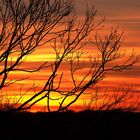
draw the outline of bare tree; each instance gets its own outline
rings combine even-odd
[[[65,31],[63,30],[56,32],[53,31],[53,28],[56,27],[63,17],[70,13],[73,7],[71,3],[68,1],[61,1],[57,0],[49,2],[48,0],[30,0],[26,1],[22,0],[2,0],[0,3],[0,23],[1,27],[0,40],[0,52],[1,52],[0,56],[1,70],[0,74],[2,78],[1,77],[0,89],[7,85],[11,84],[12,83],[16,81],[11,81],[8,83],[6,83],[6,78],[7,80],[8,74],[12,71],[21,71],[32,72],[40,70],[41,68],[45,66],[47,62],[41,65],[38,69],[34,70],[28,70],[20,69],[19,66],[21,65],[22,61],[23,58],[28,55],[35,51],[36,48],[43,45],[59,36],[59,34],[63,34]],[[50,38],[49,38],[50,33],[54,37]],[[48,38],[44,38],[47,36],[48,34]]]
[[[85,110],[89,111],[94,110],[104,110],[109,111],[113,110],[118,111],[125,111],[134,112],[139,110],[140,108],[139,96],[135,96],[135,94],[136,93],[132,92],[132,85],[127,85],[127,87],[121,87],[114,89],[113,93],[109,93],[106,88],[106,90],[101,89],[98,87],[95,88],[94,90],[95,90],[94,94],[91,94],[91,97],[89,101],[88,102],[84,102]]]
[[[122,39],[122,33],[118,33],[118,29],[112,29],[110,33],[103,38],[96,32],[102,28],[101,21],[97,23],[95,19],[97,11],[94,8],[94,6],[87,8],[85,16],[83,20],[79,22],[79,21],[75,14],[74,2],[67,0],[51,0],[53,1],[45,0],[2,0],[0,3],[0,22],[1,26],[0,45],[0,57],[1,69],[0,73],[1,77],[0,89],[5,87],[18,81],[16,80],[12,80],[8,82],[7,81],[9,73],[16,71],[23,71],[29,73],[35,72],[40,70],[44,68],[50,75],[45,79],[45,83],[40,90],[34,93],[30,98],[20,105],[18,106],[16,110],[21,110],[30,109],[34,105],[40,101],[46,98],[48,112],[52,111],[50,103],[57,101],[59,103],[57,111],[61,111],[65,110],[79,99],[79,97],[102,80],[105,75],[110,71],[120,71],[127,69],[133,65],[136,61],[133,54],[128,58],[124,58],[125,54],[120,54],[119,50]],[[55,55],[54,61],[48,62],[47,61],[42,64],[36,69],[24,69],[20,67],[23,62],[24,64],[23,58],[26,56],[31,54],[41,46],[45,46],[45,45],[49,44]],[[98,57],[94,56],[90,57],[88,55],[88,60],[84,60],[85,49],[90,45],[94,48],[96,47],[99,53]],[[67,88],[67,89],[63,87],[64,82],[63,82],[67,75],[70,79],[71,87]],[[76,79],[79,72],[84,72],[80,80]],[[62,67],[67,65],[67,71],[65,72]],[[120,58],[125,60],[123,62],[117,63]],[[90,38],[91,34],[94,38]]]
[[[34,52],[37,48],[46,44],[60,35],[64,34],[66,31],[61,29],[60,31],[59,28],[59,23],[63,25],[62,20],[63,18],[71,12],[73,8],[73,4],[69,1],[61,0],[55,0],[50,2],[49,0],[25,0],[27,1],[21,0],[4,0],[0,1],[0,66],[1,64],[0,73],[0,90],[1,90],[5,87],[18,81],[16,80],[8,80],[8,76],[14,71],[35,72],[47,66],[48,68],[48,66],[47,62],[45,62],[35,69],[24,69],[20,66],[24,63],[23,59],[30,54]],[[25,80],[23,79],[25,78],[21,79],[19,80]],[[49,37],[52,36],[52,38]],[[55,32],[54,30],[55,27]],[[48,38],[45,37],[47,36]]]

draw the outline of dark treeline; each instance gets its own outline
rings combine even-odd
[[[109,139],[125,139],[132,137],[130,138],[136,139],[134,138],[140,134],[136,132],[140,131],[140,113],[125,112],[117,111],[119,110],[116,110],[112,111],[86,111],[76,112],[70,111],[58,113],[58,112],[45,113],[39,112],[35,113],[27,112],[22,112],[14,113],[14,114],[10,112],[0,112],[0,122],[1,136],[5,140],[16,139],[20,140],[21,139],[29,139],[52,140],[52,139],[56,140],[63,139],[78,140],[82,139],[89,140]]]

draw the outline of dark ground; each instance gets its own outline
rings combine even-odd
[[[14,139],[22,140],[20,139],[30,140],[34,139],[43,140],[57,140],[61,139],[70,140],[82,140],[80,139],[89,140],[98,140],[102,139],[103,140],[110,139],[114,140],[115,139],[120,140],[122,139],[127,140],[125,139],[139,140],[140,138],[140,113],[125,112],[113,111],[108,112],[106,111],[87,111],[77,112],[67,111],[69,112],[64,112],[58,113],[54,112],[50,113],[40,113],[42,112],[35,113],[23,112],[12,114],[14,113],[8,112],[0,112],[0,140],[10,140]]]

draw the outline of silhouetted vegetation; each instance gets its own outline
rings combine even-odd
[[[84,103],[85,109],[86,110],[104,110],[108,111],[115,110],[119,110],[125,112],[135,112],[140,110],[140,103],[139,98],[140,96],[135,97],[135,93],[132,92],[132,85],[124,88],[125,87],[120,87],[116,89],[114,89],[114,92],[110,94],[109,93],[107,90],[102,93],[100,93],[100,90],[102,89],[96,88],[96,89],[93,95],[92,93],[89,101]]]
[[[1,98],[6,95],[3,89],[18,82],[26,79],[25,77],[20,79],[10,78],[10,75],[14,75],[13,72],[24,72],[24,77],[30,73],[39,72],[43,69],[49,75],[44,80],[44,84],[38,90],[35,84],[31,87],[20,96],[23,97],[32,89],[33,93],[29,99],[21,103],[19,98],[18,103],[13,104],[12,107],[19,111],[29,109],[37,103],[44,99],[46,99],[47,112],[51,112],[51,103],[57,101],[58,105],[57,111],[61,111],[66,110],[78,100],[81,95],[90,90],[105,77],[105,75],[111,71],[120,71],[126,70],[135,64],[137,60],[133,52],[131,56],[125,57],[125,53],[120,53],[122,38],[123,33],[114,28],[111,29],[110,33],[102,37],[97,31],[102,29],[102,19],[99,23],[95,20],[97,11],[94,7],[94,5],[89,6],[86,11],[83,20],[79,21],[75,12],[75,5],[74,1],[68,0],[51,0],[53,1],[45,0],[0,0],[0,64],[1,65],[0,72],[0,84]],[[45,51],[51,49],[55,57],[52,62],[47,60],[34,69],[32,68],[24,68],[24,58],[36,52],[40,47],[44,47]],[[86,56],[86,60],[84,59],[85,55],[85,51],[88,46],[98,49],[96,55],[90,54]],[[63,83],[66,76],[70,78],[71,87],[66,89],[63,87]],[[79,72],[84,73],[79,81],[77,78]],[[65,72],[61,66],[67,65],[67,71]],[[6,110],[8,109],[8,106],[4,106]],[[21,89],[19,89],[19,93],[21,93]],[[124,61],[118,62],[123,59]],[[94,94],[96,93],[92,92],[90,93]]]
[[[140,113],[125,112],[121,112],[121,110],[105,111],[97,111],[87,110],[89,111],[73,112],[74,111],[58,112],[44,113],[40,112],[36,113],[26,112],[19,112],[14,114],[10,112],[0,112],[0,124],[1,136],[4,140],[19,139],[30,139],[57,140],[61,139],[74,140],[81,140],[79,139],[89,140],[110,139],[114,139],[131,138],[135,139],[139,134],[140,133],[136,133],[140,130]]]
[[[135,140],[135,136],[139,136],[140,124],[140,113],[136,112],[140,105],[139,99],[134,98],[137,102],[127,103],[135,96],[131,91],[131,86],[120,92],[120,87],[114,94],[110,94],[107,92],[101,94],[96,86],[110,71],[117,71],[121,72],[130,68],[137,62],[134,51],[130,56],[125,55],[125,53],[120,53],[123,33],[119,32],[118,28],[112,28],[110,32],[103,36],[97,32],[103,28],[102,24],[104,20],[98,22],[95,20],[97,12],[93,5],[89,6],[85,12],[85,16],[80,22],[75,12],[75,3],[71,0],[0,0],[0,95],[0,139],[5,140],[26,139],[57,140],[61,139],[70,140],[83,140],[118,139],[126,139],[131,137]],[[5,92],[5,88],[27,79],[25,77],[17,80],[14,76],[14,72],[23,72],[25,76],[31,73],[41,73],[43,69],[48,75],[44,78],[44,83],[39,89],[35,84],[22,93],[22,87],[19,89],[19,93],[13,94]],[[41,47],[47,51],[51,49],[55,57],[52,61],[46,60],[36,68],[28,67],[23,67],[27,56],[36,52]],[[80,98],[80,96],[88,92],[91,96],[91,101],[85,103],[85,110],[80,112],[76,112],[67,109],[72,105]],[[46,99],[46,107],[48,112],[35,112],[37,113],[25,112],[43,99]],[[87,55],[85,50],[87,50],[88,46],[95,48],[97,53]],[[55,112],[51,112],[51,102],[59,102]],[[65,79],[68,76],[71,87],[67,88],[63,87]],[[25,101],[21,103],[22,98],[30,91],[33,91],[31,96]],[[79,72],[83,73],[81,79],[77,79]],[[65,72],[63,68],[64,64],[67,68]]]

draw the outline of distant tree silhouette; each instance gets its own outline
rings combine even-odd
[[[91,94],[91,97],[89,101],[88,102],[84,102],[85,109],[86,111],[95,110],[102,110],[109,111],[113,110],[120,111],[135,112],[139,110],[140,108],[139,96],[137,96],[136,98],[135,93],[132,92],[132,85],[128,85],[126,88],[122,87],[120,87],[114,90],[114,92],[110,94],[108,91],[103,91],[102,95],[101,92],[100,94],[101,90],[98,86],[98,88],[95,88],[95,90],[94,94]]]
[[[0,69],[0,75],[1,79],[0,84],[0,91],[6,86],[8,86],[17,82],[17,80],[7,80],[10,74],[14,71],[20,71],[28,73],[31,73],[39,71],[43,69],[50,74],[45,80],[45,83],[37,93],[36,92],[28,99],[23,103],[16,107],[16,110],[23,110],[30,109],[34,105],[40,101],[46,98],[47,104],[47,108],[49,112],[51,111],[50,102],[57,101],[59,102],[59,107],[58,105],[57,111],[61,111],[65,110],[79,99],[79,97],[103,79],[106,74],[110,71],[122,71],[132,66],[136,61],[133,54],[127,58],[124,53],[122,55],[119,51],[121,46],[122,36],[123,33],[119,33],[118,29],[112,28],[110,33],[102,37],[96,32],[102,29],[102,21],[96,23],[95,19],[97,11],[94,8],[94,6],[87,8],[85,16],[83,20],[79,21],[75,14],[75,6],[74,2],[67,0],[54,0],[50,1],[46,0],[1,0],[0,3]],[[47,61],[42,64],[36,69],[25,69],[20,66],[24,63],[24,58],[39,49],[39,47],[47,45],[48,43],[54,52],[55,56],[55,60],[50,62]],[[91,46],[97,49],[99,54],[97,57],[92,54],[88,59],[84,60],[85,53],[84,49],[88,46]],[[63,80],[66,75],[69,76],[72,88],[63,89]],[[80,80],[77,79],[77,75],[79,72],[83,72],[83,75]],[[62,66],[67,65],[68,71],[64,72]],[[120,59],[125,61],[118,62]],[[44,49],[50,49],[45,47],[44,47]],[[91,34],[93,38],[91,40]],[[25,80],[24,78],[19,80]],[[49,73],[50,69],[52,71]]]

